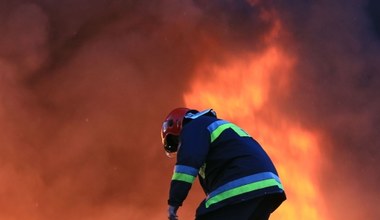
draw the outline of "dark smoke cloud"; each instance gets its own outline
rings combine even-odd
[[[380,52],[379,19],[380,9],[377,1],[321,1],[317,3],[293,1],[287,2],[288,6],[281,3],[277,5],[292,36],[290,49],[300,57],[296,70],[297,76],[294,80],[294,87],[293,98],[285,104],[295,119],[302,118],[303,122],[311,128],[317,128],[323,132],[325,137],[321,142],[321,149],[329,161],[325,172],[320,175],[327,207],[332,219],[377,219],[380,213],[377,207],[379,199],[376,195],[378,191],[376,183],[380,181],[380,176],[376,169],[379,164],[380,155],[378,149],[380,142],[378,134],[380,130],[379,122],[380,100],[379,96],[380,80],[378,74],[380,70]]]
[[[166,113],[174,107],[183,105],[182,94],[187,90],[192,71],[198,62],[207,59],[221,62],[220,52],[228,50],[241,51],[251,37],[263,35],[270,26],[270,21],[262,22],[248,9],[249,5],[245,1],[199,2],[170,0],[157,2],[145,1],[44,1],[11,1],[3,0],[0,4],[0,68],[1,74],[0,91],[1,108],[0,113],[1,143],[0,166],[1,186],[0,215],[3,219],[162,219],[165,215],[167,192],[173,161],[167,161],[160,147],[159,131],[161,122]],[[257,27],[247,35],[243,32],[250,26]],[[260,47],[257,41],[253,46]]]
[[[193,71],[198,65],[210,62],[222,64],[228,54],[243,53],[247,51],[259,52],[268,45],[262,39],[274,25],[272,20],[260,17],[260,10],[276,10],[289,34],[281,40],[286,48],[299,58],[293,82],[293,98],[278,104],[289,116],[311,127],[324,131],[326,140],[322,148],[329,163],[321,180],[332,219],[375,219],[380,213],[372,208],[380,201],[374,196],[377,182],[380,178],[374,167],[378,164],[379,95],[379,34],[378,4],[374,1],[315,2],[309,1],[287,1],[286,5],[280,1],[174,1],[118,1],[95,0],[90,1],[2,0],[0,4],[0,161],[0,218],[8,219],[146,219],[148,211],[152,220],[165,218],[167,189],[173,161],[167,161],[160,148],[159,132],[161,120],[172,107],[183,105],[182,94],[188,90]],[[363,208],[355,212],[360,203]],[[367,193],[362,195],[363,186]]]
[[[156,6],[131,2],[114,2],[110,5],[107,1],[79,2],[75,1],[53,2],[4,2],[2,6],[1,55],[0,63],[1,67],[1,164],[2,187],[1,214],[3,219],[76,219],[95,218],[142,219],[142,208],[157,212],[157,204],[165,204],[165,199],[167,194],[162,185],[168,183],[161,180],[161,176],[169,177],[170,169],[157,170],[157,163],[165,167],[164,156],[159,147],[159,131],[163,113],[177,105],[181,105],[181,90],[186,87],[184,79],[191,69],[193,61],[185,55],[190,52],[185,43],[180,45],[181,33],[164,33],[160,28],[171,28],[162,18]],[[117,210],[120,216],[114,216]]]

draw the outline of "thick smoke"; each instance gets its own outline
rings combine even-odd
[[[206,62],[223,63],[224,55],[252,51],[259,53],[266,45],[262,38],[273,28],[273,20],[260,18],[260,9],[276,10],[288,34],[281,40],[286,48],[299,58],[292,82],[292,99],[278,104],[289,116],[325,133],[323,149],[327,163],[325,175],[321,175],[325,199],[332,219],[374,219],[380,214],[378,209],[372,209],[379,202],[376,196],[376,183],[380,178],[375,168],[380,157],[378,152],[379,108],[378,88],[380,83],[376,73],[380,71],[379,5],[374,1],[355,1],[333,2],[289,1],[285,4],[280,1],[181,1],[171,0],[157,1],[82,0],[50,1],[44,0],[20,1],[1,0],[0,6],[0,146],[0,219],[165,219],[167,190],[173,161],[167,161],[160,147],[160,124],[167,112],[174,107],[183,105],[182,94],[187,90],[195,67]]]
[[[226,0],[223,4],[186,1],[162,1],[158,2],[144,1],[10,1],[2,0],[1,5],[0,45],[1,95],[0,126],[1,158],[0,168],[1,184],[0,215],[3,219],[163,219],[165,214],[168,184],[170,180],[172,161],[167,161],[160,146],[159,130],[164,116],[172,108],[183,105],[182,94],[187,89],[193,68],[212,51],[212,59],[221,60],[216,54],[227,49],[240,51],[251,37],[263,35],[268,24],[262,22],[250,12],[248,3],[242,1],[235,3]],[[245,34],[245,29],[251,25],[259,27]],[[244,23],[245,28],[237,25],[240,21]]]
[[[170,178],[169,164],[164,163],[165,157],[160,147],[159,131],[163,113],[175,106],[182,105],[181,91],[186,88],[186,79],[194,65],[191,47],[192,41],[184,32],[192,28],[176,25],[171,19],[182,15],[183,11],[192,8],[169,3],[158,5],[136,1],[123,2],[119,1],[42,1],[26,2],[3,1],[1,5],[1,38],[0,42],[1,96],[0,126],[1,130],[1,161],[0,165],[1,185],[0,215],[2,219],[140,219],[147,217],[142,211],[148,209],[153,215],[165,209],[167,191],[163,190]],[[163,211],[158,219],[165,215]]]
[[[282,15],[283,20],[291,34],[292,42],[288,48],[299,57],[294,80],[292,100],[287,100],[286,106],[290,116],[297,120],[301,119],[303,123],[311,128],[316,128],[324,133],[324,138],[321,142],[321,149],[325,158],[326,169],[320,176],[327,208],[331,219],[377,219],[380,214],[377,205],[380,201],[376,195],[378,191],[376,183],[380,181],[380,176],[376,169],[379,163],[380,156],[378,148],[380,144],[379,134],[380,128],[379,123],[380,101],[379,94],[380,82],[378,74],[380,70],[380,45],[379,24],[380,6],[377,1],[321,1],[317,3],[293,1],[287,2],[288,6],[278,4],[277,6]]]

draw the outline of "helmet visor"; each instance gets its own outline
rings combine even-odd
[[[164,148],[167,154],[174,154],[178,151],[179,143],[179,136],[173,135],[171,134],[169,134],[165,137],[164,142]]]

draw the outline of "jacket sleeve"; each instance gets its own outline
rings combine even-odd
[[[197,169],[189,166],[181,165],[176,165],[174,170],[170,188],[170,193],[169,197],[168,204],[176,207],[181,206],[183,202],[186,198],[191,187],[197,175],[198,171]]]
[[[205,162],[209,147],[210,140],[210,136],[205,123],[201,120],[197,119],[185,126],[180,137],[181,141],[181,145],[178,151],[177,158],[177,162],[175,166],[171,183],[168,204],[174,206],[181,206],[183,202],[186,198],[192,185],[198,174],[200,168]]]

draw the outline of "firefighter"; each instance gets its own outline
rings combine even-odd
[[[277,209],[286,198],[284,190],[275,167],[270,158],[257,141],[238,126],[228,121],[217,118],[215,111],[208,109],[200,112],[196,110],[185,108],[177,108],[169,113],[162,125],[161,135],[164,149],[169,157],[177,157],[171,182],[168,203],[168,216],[170,220],[178,220],[177,211],[184,202],[193,183],[197,176],[206,196],[199,206],[196,211],[196,220],[267,220],[272,212]]]

